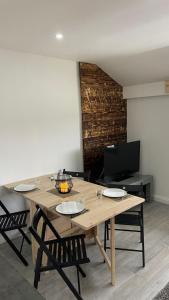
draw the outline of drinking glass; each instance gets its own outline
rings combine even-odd
[[[96,194],[98,199],[101,199],[102,197],[102,189],[100,187],[98,190],[97,188]]]

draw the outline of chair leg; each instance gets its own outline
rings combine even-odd
[[[142,237],[141,226],[140,228],[140,241],[138,242],[142,243]]]
[[[139,216],[141,220],[140,231],[140,241],[138,242],[142,243],[142,232],[141,232],[143,221],[143,209],[141,204],[141,209],[139,213]]]
[[[107,228],[107,240],[109,240],[109,224],[108,221],[106,225],[108,226],[106,226]]]
[[[78,292],[74,286],[68,278],[62,269],[58,269],[56,265],[56,268],[60,275],[67,285],[74,295],[78,300],[83,300],[81,296]]]
[[[80,280],[79,273],[79,266],[76,266],[77,272],[77,277],[78,287],[78,291],[81,296]]]
[[[11,247],[15,253],[19,258],[25,266],[28,266],[28,262],[26,260],[20,252],[16,247],[14,244],[8,237],[4,232],[1,232],[1,233],[3,237],[6,241]]]
[[[144,237],[144,222],[143,207],[143,203],[141,206],[141,216],[142,220],[141,227],[141,235],[142,249],[142,262],[144,268],[145,266],[145,252]]]
[[[31,242],[27,235],[25,233],[21,228],[18,229],[19,231],[28,243],[29,244],[31,244]]]
[[[36,264],[35,269],[34,282],[34,286],[37,290],[38,286],[38,282],[40,281],[40,271],[42,260],[42,252],[39,248],[38,250]]]
[[[82,268],[79,266],[79,271],[84,278],[86,277],[86,275]]]
[[[20,249],[20,253],[22,253],[22,251],[24,240],[24,235],[22,238]]]
[[[144,238],[144,228],[143,224],[141,230],[141,234],[142,238],[141,236],[142,248],[142,262],[144,268],[145,266],[145,253]]]
[[[104,249],[106,252],[107,244],[107,234],[106,236],[107,230],[107,222],[105,222],[104,227]]]

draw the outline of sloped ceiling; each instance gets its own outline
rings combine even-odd
[[[0,0],[0,47],[2,48],[61,58],[96,63],[112,76],[116,80],[123,85],[128,85],[155,81],[169,79],[169,0],[77,0]],[[64,40],[58,41],[54,38],[57,32],[62,32],[64,36]]]

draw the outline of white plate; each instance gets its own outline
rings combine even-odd
[[[68,202],[63,202],[60,204],[56,206],[56,211],[62,214],[66,214],[69,215],[78,213],[82,212],[85,208],[84,203],[81,201],[70,201]]]
[[[108,188],[103,190],[103,195],[105,196],[114,198],[123,197],[127,195],[127,192],[125,190],[116,188]]]
[[[15,191],[20,192],[24,192],[31,191],[37,188],[36,187],[36,186],[32,184],[22,184],[18,185],[15,187],[14,188]]]

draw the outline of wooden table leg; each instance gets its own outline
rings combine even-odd
[[[38,251],[39,246],[33,236],[31,234],[32,250],[32,261],[34,266],[36,262],[37,253],[37,249]],[[36,210],[36,206],[34,202],[32,201],[30,201],[30,225],[32,222],[32,220],[35,213],[37,209]],[[38,233],[41,233],[42,229],[42,225],[43,223],[41,219],[38,226]],[[45,254],[43,256],[43,263],[45,263],[47,258]]]
[[[32,248],[32,257],[33,265],[35,265],[36,259],[37,248],[37,244],[35,240],[31,234]],[[36,211],[36,206],[34,202],[30,201],[30,224],[32,223],[32,219]]]
[[[94,239],[95,239],[95,237],[99,236],[99,226],[97,226],[92,229],[94,230]],[[97,242],[95,241],[95,242]],[[96,244],[97,244],[97,243]]]
[[[110,271],[111,269],[111,262],[107,254],[104,249],[103,245],[99,237],[99,230],[98,226],[94,228],[94,238],[97,245],[98,246],[101,253],[109,269]]]
[[[110,241],[110,249],[111,251],[110,250],[111,262],[111,282],[114,287],[115,283],[115,218],[111,218],[110,223],[111,238]]]

